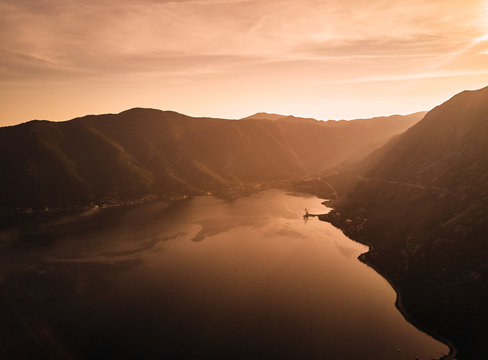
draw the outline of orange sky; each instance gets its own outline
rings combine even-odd
[[[488,86],[488,0],[431,0],[427,1],[353,0],[140,0],[0,0],[0,126],[36,119],[63,120],[90,113],[118,112],[136,106],[173,110],[192,115],[238,118],[262,111],[327,119],[353,118],[428,110],[461,90]]]

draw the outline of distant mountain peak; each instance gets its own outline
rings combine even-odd
[[[185,116],[187,116],[183,114],[175,111],[169,110],[164,110],[152,108],[139,107],[135,107],[126,110],[119,113],[119,115],[126,114],[134,114],[139,113],[154,114],[158,113],[171,114]]]
[[[308,118],[298,117],[291,115],[282,115],[280,114],[261,112],[256,113],[256,114],[246,117],[240,120],[263,120],[276,121],[299,122],[310,122],[317,123],[319,120],[312,118]]]
[[[125,113],[135,112],[140,111],[156,111],[160,112],[163,110],[152,108],[138,107],[134,107],[120,112],[120,114]]]
[[[252,119],[263,120],[271,120],[273,121],[287,117],[287,115],[284,115],[272,113],[263,112],[259,112],[255,114],[244,118],[242,120]]]

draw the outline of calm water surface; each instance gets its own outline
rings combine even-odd
[[[306,207],[312,214],[328,211],[317,197],[290,195],[276,189],[229,201],[211,197],[200,197],[172,204],[154,203],[135,207],[94,210],[79,214],[32,221],[23,226],[0,233],[2,248],[0,276],[3,325],[1,333],[9,337],[1,343],[5,354],[18,353],[19,358],[37,356],[58,359],[380,359],[434,359],[448,353],[447,347],[409,324],[394,307],[396,293],[381,276],[357,260],[357,256],[368,248],[349,239],[328,223],[312,218],[306,222],[301,218]]]

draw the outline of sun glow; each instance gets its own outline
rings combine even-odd
[[[133,107],[148,107],[170,109],[192,115],[238,118],[260,111],[292,113],[296,115],[326,119],[367,117],[381,114],[414,112],[434,106],[451,94],[466,88],[481,88],[488,83],[488,64],[485,53],[488,49],[488,0],[416,0],[408,2],[376,0],[364,1],[310,0],[202,0],[118,1],[114,0],[46,1],[25,0],[21,1],[0,0],[0,126],[11,125],[37,118],[64,120],[89,112],[99,113],[116,112]]]
[[[484,35],[474,39],[475,44],[476,43],[479,43],[484,41],[488,41],[488,34],[486,34]]]

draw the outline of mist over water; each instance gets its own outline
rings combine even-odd
[[[276,189],[229,201],[207,196],[174,203],[152,203],[129,208],[100,209],[81,214],[34,220],[20,231],[10,230],[1,234],[2,244],[0,283],[4,297],[1,312],[14,333],[29,333],[25,341],[34,343],[38,352],[57,358],[106,359],[176,359],[180,358],[211,359],[413,359],[433,359],[448,353],[448,348],[409,324],[394,306],[396,293],[383,278],[356,258],[368,248],[349,239],[330,224],[311,217],[306,223],[302,218],[305,207],[312,213],[328,212],[317,197],[287,194]]]

